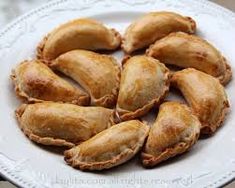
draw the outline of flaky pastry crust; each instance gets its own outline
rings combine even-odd
[[[217,129],[217,128],[221,126],[225,118],[226,113],[228,112],[229,106],[229,102],[224,87],[220,84],[219,80],[207,74],[192,68],[188,68],[181,71],[174,73],[171,80],[172,85],[181,91],[186,100],[189,104],[201,122],[202,126],[201,131],[202,134],[207,134],[212,135]]]
[[[50,145],[72,147],[86,140],[100,132],[108,128],[114,124],[115,118],[115,114],[113,110],[101,107],[83,107],[71,104],[48,102],[41,102],[43,103],[29,104],[24,104],[19,107],[15,112],[20,127],[26,136],[28,136],[30,140],[45,145]]]
[[[232,77],[232,73],[231,68],[227,61],[217,49],[212,45],[205,40],[197,36],[181,32],[176,32],[169,35],[156,42],[152,45],[149,48],[146,52],[147,55],[153,57],[157,59],[163,63],[173,65],[184,68],[194,68],[201,71],[211,75],[219,79],[221,83],[225,85],[230,81]]]
[[[145,167],[151,167],[156,165],[163,161],[187,151],[194,145],[197,140],[199,136],[201,125],[200,121],[198,119],[187,106],[178,102],[166,102],[161,104],[157,118],[155,122],[152,126],[150,130],[149,136],[143,150],[141,155],[142,157],[142,162]]]
[[[119,87],[120,81],[120,68],[117,63],[116,59],[108,55],[104,55],[89,51],[85,50],[74,50],[63,54],[53,61],[50,65],[53,69],[57,70],[65,74],[73,79],[77,82],[90,94],[91,98],[91,104],[106,107],[111,107],[116,104]]]
[[[106,28],[103,24],[95,20],[90,19],[86,18],[80,18],[82,19],[77,19],[66,23],[53,30],[53,31],[45,36],[38,46],[37,51],[37,57],[43,61],[47,63],[56,58],[60,55],[69,51],[77,49],[94,50],[113,50],[117,49],[120,45],[121,41],[121,37],[119,33],[115,30]]]
[[[69,150],[65,151],[65,161],[74,168],[78,168],[82,170],[99,170],[108,169],[115,166],[119,165],[127,161],[133,157],[142,147],[147,136],[149,131],[149,127],[137,120],[131,120],[113,126],[107,129],[88,140],[77,146]]]
[[[122,44],[121,46],[124,51],[129,54],[136,50],[146,47],[153,43],[157,40],[164,37],[170,33],[179,31],[186,32],[191,34],[195,32],[196,28],[196,24],[194,20],[191,18],[182,16],[179,14],[172,12],[160,11],[162,12],[152,12],[144,15],[131,24],[126,30],[124,36],[122,40]]]
[[[16,94],[26,102],[32,103],[35,102],[49,101],[70,103],[80,105],[88,105],[90,100],[89,95],[84,92],[58,76],[44,64],[37,60],[32,60],[30,61],[24,61],[18,65],[16,67],[14,70],[12,70],[11,78],[15,86],[15,90]]]
[[[139,117],[145,114],[154,106],[159,104],[165,97],[168,93],[169,89],[169,72],[167,68],[163,64],[156,60],[152,58],[145,56],[134,56],[130,58],[125,58],[125,62],[121,77],[120,89],[118,97],[117,107],[117,111],[120,116],[121,120],[135,119],[133,118]]]

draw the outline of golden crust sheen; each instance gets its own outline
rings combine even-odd
[[[169,89],[169,72],[167,68],[161,63],[159,61],[147,56],[134,56],[129,58],[124,65],[124,68],[122,72],[121,79],[120,88],[117,105],[117,110],[122,120],[133,119],[141,116],[147,113],[153,106],[158,104],[166,95]]]
[[[219,80],[207,74],[192,68],[188,68],[178,72],[174,73],[171,81],[173,86],[179,89],[201,122],[202,126],[201,133],[204,134],[213,134],[222,123],[225,117],[225,115],[229,107],[229,103],[224,87],[220,84]]]
[[[38,143],[46,145],[66,146],[71,147],[77,144],[86,140],[114,124],[114,110],[108,109],[101,107],[83,107],[71,104],[67,104],[50,102],[41,102],[43,103],[28,104],[24,104],[19,107],[16,111],[16,116],[18,120],[20,126],[24,133],[32,140]]]
[[[114,106],[116,104],[119,86],[120,78],[120,69],[118,65],[116,60],[112,56],[106,55],[102,55],[94,52],[83,50],[74,50],[61,55],[51,64],[51,67],[65,74],[70,77],[76,81],[90,94],[91,98],[91,103],[99,106],[110,107]]]
[[[156,165],[161,162],[184,152],[190,149],[197,140],[199,136],[200,130],[200,126],[201,126],[200,122],[196,116],[192,114],[190,108],[185,105],[178,102],[166,102],[161,104],[157,118],[150,130],[148,138],[143,150],[142,155],[142,161],[143,165],[147,167]]]
[[[69,150],[65,151],[65,161],[74,168],[78,168],[82,170],[101,170],[111,168],[115,166],[119,165],[127,161],[133,157],[142,147],[147,136],[149,131],[149,127],[137,120],[131,120],[113,126],[105,130],[79,145]]]
[[[226,60],[216,48],[206,41],[194,35],[190,35],[182,32],[176,32],[178,33],[173,33],[160,40],[155,42],[147,51],[147,55],[155,58],[166,64],[175,65],[184,68],[194,68],[204,72],[213,76],[219,79],[222,84],[226,84],[230,81],[232,76],[231,67],[228,65]]]
[[[77,19],[64,24],[57,28],[45,37],[43,41],[39,44],[38,49],[38,58],[43,60],[47,62],[54,59],[60,55],[64,53],[75,49],[98,50],[112,50],[116,49],[120,46],[121,38],[119,33],[113,29],[108,29],[101,23],[95,20],[83,18],[84,19]]]
[[[164,37],[170,33],[180,31],[190,33],[194,33],[196,29],[196,25],[195,21],[191,18],[189,17],[185,17],[173,12],[167,12],[164,11],[160,12],[152,12],[145,15],[141,17],[130,25],[125,32],[124,37],[122,41],[122,46],[123,50],[127,53],[131,53],[136,50],[139,49],[146,47],[153,43],[157,40]]]
[[[29,102],[51,101],[60,102],[64,102],[76,104],[81,105],[85,105],[89,104],[89,96],[80,89],[73,86],[68,82],[58,76],[44,64],[37,60],[33,60],[31,61],[25,61],[19,64],[12,72],[11,77],[15,85],[15,90],[17,95]]]

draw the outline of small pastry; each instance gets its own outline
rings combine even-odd
[[[160,105],[159,112],[156,120],[150,130],[148,138],[143,150],[142,155],[142,162],[144,166],[149,167],[157,165],[159,163],[177,155],[185,152],[189,150],[195,143],[198,139],[200,131],[200,126],[201,126],[200,122],[196,116],[192,114],[190,108],[185,105],[178,102],[166,102]]]
[[[121,76],[120,90],[119,92],[117,106],[117,110],[122,120],[135,119],[133,118],[139,117],[147,113],[153,106],[158,104],[165,97],[168,92],[169,88],[169,72],[167,68],[161,63],[159,61],[147,56],[134,56],[126,60]]]
[[[180,90],[187,101],[201,122],[202,126],[201,131],[202,134],[213,134],[222,123],[225,118],[225,115],[229,107],[229,102],[224,87],[220,84],[219,80],[207,74],[192,68],[188,68],[181,71],[174,73],[171,81],[173,86]]]
[[[44,64],[37,60],[33,60],[31,61],[25,61],[19,64],[12,72],[11,77],[15,85],[15,90],[17,95],[29,102],[51,101],[60,102],[64,102],[71,103],[79,105],[88,105],[90,100],[88,95],[78,88],[75,87],[68,82],[58,76]]]
[[[60,103],[50,102],[41,102],[43,103],[28,104],[24,104],[19,107],[16,111],[16,116],[18,120],[20,126],[23,131],[31,140],[41,144],[48,145],[64,146],[71,147],[84,141],[87,140],[93,136],[114,124],[114,110],[108,109],[101,107],[83,107],[71,104]]]
[[[57,28],[46,36],[43,41],[39,44],[38,49],[38,58],[46,62],[50,61],[54,59],[60,55],[64,53],[75,49],[98,50],[115,50],[120,46],[121,38],[119,33],[113,29],[108,29],[101,23],[95,20],[83,18],[84,19],[80,19],[74,20],[64,24]]]
[[[155,42],[147,51],[147,55],[155,58],[166,64],[176,65],[176,66],[184,68],[194,68],[201,71],[211,75],[219,79],[222,84],[226,84],[230,81],[232,76],[231,67],[228,65],[226,60],[218,50],[206,41],[194,35],[190,35],[182,32],[176,32],[178,33],[173,33],[160,40]]]
[[[106,107],[111,107],[116,104],[119,86],[120,78],[120,69],[118,65],[116,60],[112,56],[106,55],[102,55],[94,52],[83,50],[74,50],[61,55],[57,59],[51,63],[51,67],[65,74],[70,77],[76,81],[90,94],[91,98],[91,103],[95,105]]]
[[[82,170],[99,170],[108,169],[126,162],[134,156],[142,147],[147,136],[149,131],[149,127],[137,120],[131,120],[117,124],[105,130],[79,145],[69,150],[65,151],[65,161],[74,168],[78,168]]]
[[[163,11],[161,12],[152,12],[144,15],[130,25],[125,32],[124,37],[122,42],[122,46],[123,50],[127,53],[131,53],[136,50],[146,47],[153,43],[157,40],[164,37],[170,33],[179,31],[186,32],[191,34],[195,32],[196,28],[196,24],[194,20],[193,19],[189,17],[185,17],[173,12],[169,12]]]

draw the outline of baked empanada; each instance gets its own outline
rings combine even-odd
[[[120,69],[116,61],[112,56],[106,55],[102,55],[94,52],[83,50],[74,50],[61,55],[51,64],[51,67],[65,74],[73,79],[79,83],[83,87],[88,91],[91,97],[91,103],[97,105],[106,107],[110,107],[116,104],[119,86],[120,78]]]
[[[231,67],[227,64],[226,60],[217,49],[210,44],[206,41],[194,35],[190,35],[182,32],[176,32],[178,33],[173,33],[166,37],[160,40],[155,42],[155,44],[151,45],[147,51],[147,55],[155,58],[166,64],[174,65],[185,68],[194,68],[204,72],[213,76],[219,79],[222,84],[225,84],[230,81],[232,76]]]
[[[119,92],[117,106],[117,110],[122,120],[133,119],[141,116],[147,113],[153,106],[157,104],[165,97],[168,92],[169,88],[169,72],[167,68],[161,63],[159,61],[147,56],[134,56],[126,60],[121,76],[120,90]]]
[[[43,103],[28,104],[24,104],[19,107],[16,111],[16,115],[20,126],[24,133],[32,140],[38,143],[46,145],[66,146],[71,147],[90,138],[96,134],[100,132],[114,124],[114,110],[108,109],[101,107],[83,107],[71,104],[60,103],[50,102],[41,102]]]
[[[25,61],[19,64],[12,72],[11,77],[15,85],[15,91],[21,98],[25,99],[29,102],[50,101],[61,102],[65,102],[72,103],[80,105],[88,105],[90,100],[88,95],[78,88],[74,87],[68,82],[58,76],[52,71],[44,64],[37,60],[33,60],[31,61]]]
[[[105,130],[79,145],[69,150],[64,153],[66,162],[73,167],[78,168],[82,170],[99,170],[111,168],[115,166],[119,165],[127,161],[133,157],[142,147],[147,136],[149,131],[149,127],[137,120],[131,120],[115,125],[110,128]]]
[[[152,12],[145,15],[140,18],[134,22],[129,26],[125,32],[124,37],[122,42],[122,46],[123,50],[127,53],[130,53],[134,51],[148,46],[153,43],[157,40],[164,37],[170,33],[180,31],[190,33],[194,33],[196,29],[196,24],[194,20],[192,18],[188,17],[184,17],[176,13],[172,12],[167,12],[163,11],[161,12]]]
[[[199,136],[200,130],[200,126],[201,126],[200,122],[196,116],[192,114],[190,108],[185,105],[178,102],[166,102],[160,105],[159,112],[156,120],[150,130],[148,138],[143,150],[142,155],[142,161],[143,165],[147,167],[156,165],[161,162],[184,152],[190,149],[197,140]]]
[[[215,132],[217,128],[221,125],[225,117],[226,112],[229,107],[229,103],[224,88],[220,83],[219,80],[207,74],[192,68],[188,68],[181,71],[174,73],[171,81],[173,86],[179,89],[182,93],[186,100],[192,108],[195,113],[198,117],[201,122],[202,126],[201,133],[204,134],[211,134]]]
[[[57,28],[45,37],[43,41],[39,44],[38,49],[38,58],[43,60],[47,62],[54,59],[60,55],[64,53],[75,49],[98,50],[112,50],[116,49],[120,46],[121,40],[120,34],[116,31],[114,29],[110,29],[106,28],[103,24],[95,20],[89,19],[80,19],[74,20],[64,24]]]

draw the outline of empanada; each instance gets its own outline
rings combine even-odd
[[[28,104],[24,104],[19,107],[16,111],[16,115],[20,126],[24,133],[32,140],[38,143],[46,145],[66,146],[71,147],[90,138],[96,134],[100,132],[114,124],[114,112],[113,110],[101,107],[83,107],[71,104],[60,103],[50,102],[41,102],[43,103]]]
[[[156,120],[150,130],[148,138],[143,150],[142,155],[142,162],[144,166],[148,167],[153,166],[161,162],[184,152],[190,149],[197,140],[199,136],[200,130],[200,126],[201,126],[200,122],[196,116],[192,114],[190,108],[185,105],[178,102],[166,102],[160,105],[159,112]]]
[[[60,55],[66,52],[76,49],[99,50],[112,50],[116,49],[120,46],[121,40],[120,34],[116,31],[114,29],[110,29],[106,28],[103,24],[95,20],[89,19],[80,19],[74,20],[64,24],[57,28],[45,37],[43,41],[39,44],[38,49],[38,58],[43,60],[47,62],[54,59]]]
[[[88,105],[90,100],[88,95],[78,88],[74,87],[68,82],[58,76],[52,71],[44,64],[37,60],[33,60],[31,61],[25,61],[19,64],[12,72],[11,77],[15,85],[15,91],[21,98],[25,99],[29,102],[50,101],[61,102],[65,102],[72,103],[80,105]]]
[[[171,81],[173,86],[179,89],[198,117],[201,122],[202,126],[201,133],[204,134],[211,134],[215,132],[217,128],[221,125],[225,117],[226,112],[229,107],[229,103],[225,91],[224,87],[220,84],[219,80],[207,74],[192,68],[188,68],[181,71],[174,73]]]
[[[185,68],[194,68],[204,72],[213,76],[219,79],[222,84],[225,84],[230,81],[232,76],[231,67],[227,64],[226,60],[217,49],[210,44],[206,41],[194,35],[190,35],[182,32],[176,32],[178,33],[173,33],[166,37],[160,40],[155,42],[155,44],[151,45],[147,51],[147,55],[155,58],[166,64],[174,65]]]
[[[78,168],[82,170],[99,170],[111,168],[115,166],[119,165],[127,161],[133,157],[142,147],[147,136],[149,131],[149,127],[137,120],[131,120],[115,125],[110,128],[105,130],[79,145],[69,150],[64,153],[66,162],[73,167]]]
[[[73,79],[79,83],[83,87],[88,91],[91,97],[91,103],[97,105],[107,107],[111,107],[116,104],[117,97],[118,93],[120,78],[120,69],[116,61],[112,56],[106,55],[102,55],[94,52],[83,50],[74,50],[61,55],[57,59],[51,63],[51,67],[65,74]]]
[[[169,72],[167,68],[161,63],[159,61],[147,56],[134,56],[129,58],[124,65],[124,68],[121,75],[120,91],[119,92],[117,106],[117,110],[122,120],[133,119],[141,116],[147,113],[153,106],[157,104],[165,97],[168,92],[169,88]]]
[[[152,12],[145,15],[140,18],[134,22],[129,26],[125,32],[124,37],[122,42],[122,46],[123,50],[127,53],[131,53],[136,50],[146,47],[153,43],[157,40],[164,37],[170,33],[180,31],[190,33],[194,33],[196,29],[196,24],[194,20],[192,18],[188,17],[184,17],[176,13],[172,12],[167,12],[163,11],[161,12]]]

